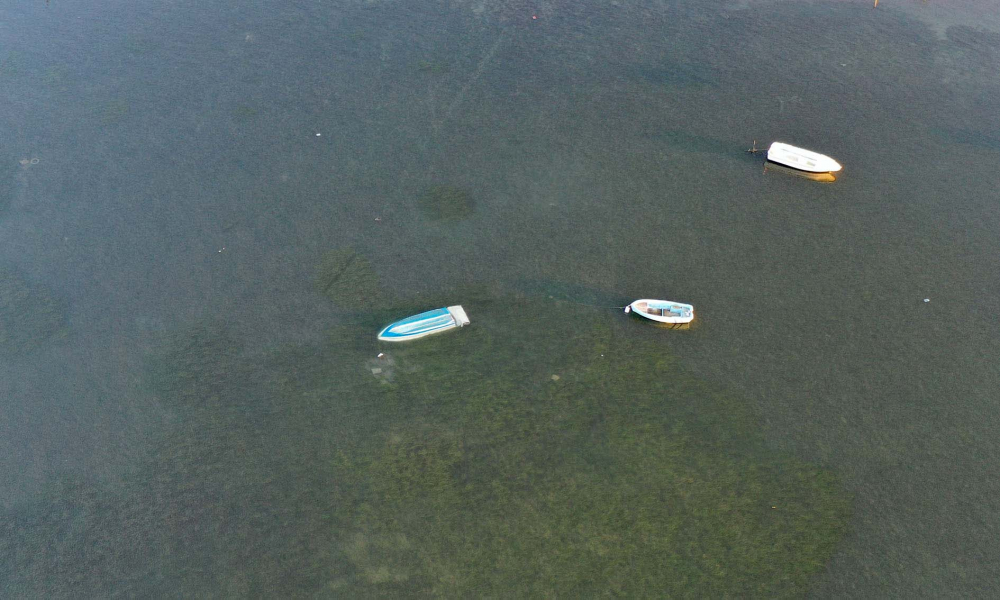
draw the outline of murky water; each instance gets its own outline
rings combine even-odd
[[[343,594],[349,572],[374,585],[406,587],[405,570],[383,569],[357,535],[410,569],[400,531],[345,528],[341,510],[366,483],[334,482],[340,459],[427,438],[433,453],[498,434],[457,425],[466,409],[435,407],[433,388],[452,361],[448,344],[378,365],[374,334],[386,321],[445,303],[464,303],[495,354],[471,354],[469,369],[499,387],[514,381],[521,398],[551,398],[541,382],[575,382],[566,365],[599,359],[517,324],[517,311],[495,307],[498,298],[578,315],[618,350],[614,364],[627,369],[630,352],[657,348],[692,382],[746,408],[755,464],[772,468],[766,453],[836,476],[853,512],[831,558],[803,587],[814,596],[991,596],[998,578],[997,500],[998,212],[1000,24],[988,3],[957,3],[949,10],[919,2],[864,2],[596,3],[506,2],[163,4],[142,10],[85,3],[0,8],[0,260],[66,304],[65,331],[29,354],[0,354],[1,495],[13,538],[47,548],[47,536],[67,538],[84,559],[45,554],[20,559],[3,574],[18,596],[56,595],[82,572],[92,594],[163,593],[188,573],[188,592]],[[829,154],[846,167],[831,186],[763,171],[760,157],[742,152],[778,139]],[[382,290],[371,305],[317,288],[317,271],[328,251],[349,248],[366,259],[378,277],[357,287]],[[699,320],[689,331],[654,331],[612,309],[638,297],[663,297],[695,304]],[[188,375],[182,388],[154,385],[164,364]],[[432,189],[462,190],[433,205]],[[654,420],[694,419],[665,408]],[[459,219],[439,218],[460,197]],[[599,404],[584,404],[600,430]],[[471,397],[486,392],[461,377]]]

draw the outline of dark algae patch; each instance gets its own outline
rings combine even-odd
[[[5,267],[0,267],[0,354],[10,356],[22,355],[34,350],[64,331],[66,318],[66,309],[63,303],[54,297],[46,287],[29,282],[19,271]]]
[[[435,75],[439,75],[447,73],[450,71],[448,64],[441,62],[430,60],[420,60],[416,65],[416,70],[419,72]]]
[[[0,56],[0,78],[9,77],[14,77],[22,73],[22,66],[24,61],[22,53],[15,51],[11,51]]]
[[[156,440],[141,466],[112,490],[70,481],[40,501],[5,511],[0,560],[17,566],[0,584],[24,596],[106,595],[111,589],[144,596],[169,587],[180,596],[212,589],[222,594],[360,597],[796,597],[805,594],[811,577],[825,566],[847,526],[850,501],[834,473],[768,450],[745,403],[693,377],[666,350],[664,334],[615,325],[616,314],[554,301],[520,300],[483,294],[464,303],[474,325],[408,344],[374,343],[375,330],[355,325],[334,328],[321,345],[284,347],[253,355],[241,351],[222,325],[200,325],[179,332],[156,357],[158,395],[179,396],[176,426]],[[380,351],[393,360],[393,377],[374,377],[370,367]]]
[[[630,70],[631,75],[650,84],[671,87],[685,88],[692,86],[707,85],[713,83],[715,78],[713,73],[702,64],[694,64],[674,63],[667,61],[662,64],[639,67],[635,67]]]
[[[362,308],[372,303],[373,299],[378,298],[381,293],[378,277],[369,261],[351,248],[329,250],[322,258],[316,270],[315,281],[316,289],[329,298],[340,307],[346,309],[355,309]]]
[[[429,219],[434,221],[455,222],[468,218],[474,211],[474,201],[469,191],[463,188],[449,185],[435,185],[424,191],[418,198],[418,206],[422,214]]]
[[[948,40],[953,43],[978,52],[985,55],[993,55],[1000,58],[1000,33],[993,32],[983,29],[977,29],[964,25],[947,27],[946,35]]]

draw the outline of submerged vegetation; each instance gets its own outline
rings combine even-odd
[[[821,469],[768,453],[754,426],[754,418],[742,404],[686,374],[652,339],[636,344],[597,322],[574,334],[574,324],[553,305],[531,307],[540,321],[520,326],[512,323],[475,326],[390,353],[410,369],[400,372],[380,404],[398,415],[377,444],[340,465],[337,479],[351,483],[354,510],[342,512],[341,550],[352,568],[336,587],[349,595],[517,596],[738,596],[785,597],[803,594],[810,576],[826,562],[845,528],[850,505],[835,476]],[[528,340],[530,359],[509,339]]]
[[[351,597],[698,596],[798,596],[831,555],[849,519],[849,500],[834,474],[766,449],[746,404],[690,376],[665,349],[661,335],[619,331],[588,309],[568,310],[562,302],[490,298],[482,293],[468,304],[474,325],[407,345],[376,344],[373,330],[355,325],[335,328],[321,346],[284,348],[251,361],[222,327],[205,325],[179,333],[155,359],[158,386],[189,401],[174,432],[159,438],[141,470],[112,493],[55,490],[45,501],[6,517],[0,560],[18,560],[24,579],[2,583],[29,596],[64,592],[101,596],[117,576],[134,595],[149,594],[167,584],[162,574],[185,572],[169,584],[180,595],[214,590],[243,596],[281,589],[285,594]],[[395,375],[388,379],[372,372],[372,362],[391,359]],[[69,555],[72,571],[46,568]],[[262,374],[251,386],[244,383],[250,373]],[[232,403],[198,401],[232,397]],[[133,552],[137,540],[149,554]]]
[[[125,99],[117,98],[108,101],[101,106],[99,110],[99,120],[101,124],[106,126],[116,124],[122,121],[127,117],[130,110],[130,105]]]
[[[0,267],[0,355],[19,355],[32,351],[63,331],[66,318],[64,304],[52,296],[49,290],[42,286],[31,283],[18,272],[10,268]]]
[[[0,218],[4,217],[13,200],[14,188],[14,180],[17,167],[15,161],[8,158],[0,162]]]
[[[249,122],[259,116],[259,112],[257,108],[251,106],[240,104],[231,110],[230,113],[234,121],[238,123],[244,123]]]
[[[11,51],[0,57],[0,77],[9,76],[15,76],[21,74],[21,66],[23,62],[23,54],[17,51]]]
[[[197,324],[172,333],[147,365],[147,380],[153,392],[162,397],[190,404],[201,404],[218,401],[232,385],[239,366],[237,360],[241,349],[229,330],[222,323],[211,322]]]
[[[377,275],[367,259],[350,248],[330,250],[323,256],[316,270],[315,285],[317,290],[328,297],[341,308],[350,309],[359,309],[371,303],[372,299],[378,297],[381,291]]]
[[[418,72],[436,75],[447,73],[450,69],[447,63],[431,60],[421,60],[416,63],[416,68]]]
[[[467,218],[473,213],[474,203],[471,195],[466,189],[448,185],[435,185],[424,191],[418,198],[418,206],[420,210],[428,219],[436,221],[453,222]]]

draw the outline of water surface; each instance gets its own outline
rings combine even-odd
[[[462,302],[496,345],[495,355],[472,353],[471,371],[490,381],[509,381],[526,404],[548,398],[540,366],[597,361],[567,339],[530,334],[516,319],[578,311],[587,332],[615,348],[613,369],[628,369],[631,352],[654,348],[672,361],[662,377],[694,382],[658,413],[630,413],[627,429],[670,422],[678,397],[697,408],[700,392],[746,409],[740,441],[755,468],[828,474],[851,514],[830,560],[783,593],[819,596],[991,596],[998,578],[997,491],[997,231],[1000,29],[988,7],[971,1],[948,12],[927,4],[822,2],[642,3],[485,2],[167,3],[139,8],[79,2],[0,8],[0,262],[66,309],[60,332],[29,351],[11,350],[0,357],[2,497],[12,538],[53,550],[14,562],[2,575],[18,596],[60,595],[79,577],[88,593],[335,594],[357,584],[423,591],[358,549],[353,493],[372,482],[337,481],[340,456],[376,456],[414,438],[440,450],[474,438],[458,419],[473,402],[434,406],[435,390],[417,367],[449,370],[449,345],[436,346],[387,384],[371,374],[375,332],[384,322],[445,303]],[[762,172],[759,158],[742,150],[777,139],[830,154],[846,167],[832,186]],[[363,257],[372,270],[378,306],[327,296],[316,285],[317,269],[329,251],[346,247]],[[698,325],[687,331],[652,331],[611,309],[637,297],[667,297],[696,305]],[[437,185],[466,190],[472,211],[459,220],[432,218],[419,199]],[[406,565],[406,542],[372,533],[390,559]],[[165,363],[190,376],[190,387],[163,385],[156,375]],[[456,377],[457,394],[484,394],[469,377]],[[541,474],[524,485],[571,492]],[[610,424],[568,420],[571,433]],[[630,400],[610,387],[603,401],[619,406]],[[571,437],[563,458],[591,444]],[[606,413],[581,400],[576,416]],[[701,431],[711,441],[737,425]],[[499,298],[537,316],[496,307]],[[175,495],[144,499],[142,488]],[[379,403],[388,388],[396,405]]]

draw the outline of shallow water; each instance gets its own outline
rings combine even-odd
[[[193,488],[191,505],[269,489],[268,506],[302,528],[331,509],[326,482],[307,483],[341,449],[382,434],[379,411],[347,375],[325,372],[314,353],[336,363],[338,350],[375,356],[374,332],[388,320],[447,302],[486,306],[469,317],[502,335],[487,298],[564,301],[560,309],[609,320],[627,365],[629,342],[659,344],[689,376],[746,404],[766,449],[839,475],[854,510],[846,535],[808,589],[816,597],[990,595],[998,579],[997,484],[997,250],[1000,28],[988,6],[970,1],[948,12],[920,3],[775,2],[604,4],[507,2],[453,3],[342,2],[306,5],[169,3],[142,10],[83,3],[0,9],[0,161],[0,259],[68,303],[67,335],[28,355],[0,356],[3,506],[29,524],[52,495],[97,508],[78,518],[98,532],[108,498],[162,472]],[[280,547],[281,527],[240,547],[252,516],[207,509],[188,522],[166,508],[173,529],[140,539],[180,550],[189,528],[218,527],[217,574],[192,576],[205,593],[253,591],[239,574],[240,560],[272,565],[270,590],[327,591],[323,576],[276,563],[269,547]],[[232,344],[195,377],[224,398],[245,397],[244,415],[233,421],[230,404],[205,428],[191,421],[188,405],[150,386],[149,367],[179,335],[223,326]],[[315,273],[325,253],[350,247],[370,261],[384,294],[370,311],[336,304],[315,289]],[[778,139],[832,155],[846,168],[831,186],[761,171],[761,161],[742,150]],[[665,297],[695,304],[698,326],[679,332],[650,330],[611,309],[637,297]],[[76,570],[52,570],[55,557],[41,556],[4,575],[25,597],[60,589]],[[474,212],[458,222],[429,219],[418,199],[441,184],[469,191]],[[322,387],[344,405],[308,404],[311,425],[273,416],[297,409],[269,402],[293,388],[307,395]],[[558,339],[542,348],[507,339],[520,352],[499,370],[565,359]],[[303,539],[330,565],[343,563],[341,532],[332,528]],[[165,589],[172,579],[116,583],[108,566],[101,593]],[[186,457],[232,452],[217,461],[193,457],[165,465],[147,457],[165,446]],[[264,474],[272,470],[299,495],[274,493]],[[465,296],[441,298],[440,289],[462,289]],[[207,429],[222,441],[203,446]],[[347,438],[324,438],[326,425]]]

